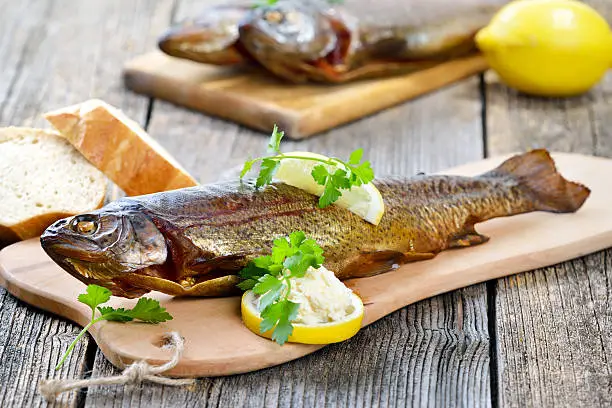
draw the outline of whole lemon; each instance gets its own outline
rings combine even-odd
[[[502,7],[486,26],[477,33],[475,41],[490,66],[507,85],[525,93],[543,96],[571,96],[583,93],[600,81],[612,62],[612,32],[606,20],[592,8],[585,4],[574,0],[516,0]]]

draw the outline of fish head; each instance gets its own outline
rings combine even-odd
[[[112,210],[103,209],[58,220],[44,231],[40,238],[43,249],[59,266],[78,279],[89,284],[97,284],[108,288],[116,295],[131,297],[147,292],[131,285],[123,279],[128,274],[136,273],[148,267],[165,264],[168,254],[168,250],[164,236],[146,214],[132,210]]]
[[[184,20],[172,26],[158,38],[158,47],[165,53],[172,56],[204,63],[222,65],[228,65],[237,64],[245,61],[244,55],[235,47],[239,37],[239,23],[249,12],[251,7],[238,5],[219,5],[208,8],[197,17]]]
[[[273,4],[257,7],[252,10],[249,18],[242,23],[239,28],[241,42],[250,53],[261,62],[275,58],[291,58],[304,61],[315,60],[328,54],[336,47],[337,37],[326,7],[318,2],[297,0],[279,0]]]

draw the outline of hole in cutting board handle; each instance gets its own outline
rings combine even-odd
[[[172,350],[174,347],[171,342],[171,341],[170,337],[165,334],[161,334],[155,339],[151,342],[152,345],[163,350]],[[185,340],[184,336],[181,336],[181,337],[184,343],[186,341]]]

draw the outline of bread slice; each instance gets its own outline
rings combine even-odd
[[[0,128],[0,246],[20,240],[38,236],[51,224],[58,219],[90,211],[103,206],[108,182],[105,176],[85,159],[79,152],[57,133],[38,129],[14,127]]]
[[[47,113],[42,115],[65,137],[94,165],[104,173],[129,196],[140,195],[194,186],[198,183],[179,163],[137,124],[116,108],[100,100],[94,99]]]

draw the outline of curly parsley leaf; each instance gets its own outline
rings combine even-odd
[[[279,345],[283,345],[286,342],[293,331],[293,326],[291,322],[297,315],[299,308],[299,304],[284,299],[270,305],[265,311],[261,313],[263,320],[260,326],[260,330],[262,333],[270,330],[274,328],[272,335],[272,340],[276,341]]]
[[[316,165],[311,172],[311,174],[314,180],[320,185],[325,185],[330,175],[328,171],[324,165]]]
[[[93,313],[95,314],[96,308],[100,304],[108,302],[110,300],[112,293],[109,289],[96,285],[88,285],[86,289],[86,293],[78,295],[78,301],[87,305],[91,308]]]
[[[332,183],[327,183],[325,187],[323,194],[319,197],[319,207],[324,208],[330,205],[334,202],[338,200],[341,195],[341,193],[337,187]]]
[[[282,139],[284,136],[284,131],[279,131],[276,124],[274,124],[272,133],[269,140],[267,148],[267,152],[270,153],[280,153],[280,143]]]
[[[268,267],[272,265],[271,256],[264,256],[255,259],[254,262],[251,262],[239,272],[239,276],[244,279],[239,283],[238,282],[238,287],[244,291],[252,289],[257,283],[259,278],[269,273]]]
[[[284,238],[280,238],[273,241],[272,254],[271,259],[273,264],[282,264],[283,260],[288,256],[292,255],[295,251],[295,247],[289,242]]]
[[[281,308],[281,314],[279,319],[277,320],[275,329],[272,335],[272,340],[276,341],[279,345],[283,345],[287,341],[289,336],[293,333],[293,326],[291,322],[297,315],[299,308],[299,304],[292,302],[288,300],[283,300],[285,301],[280,302]]]
[[[275,328],[276,325],[281,317],[283,311],[283,307],[282,302],[278,301],[271,304],[260,312],[260,314],[263,320],[260,324],[260,332],[264,333]]]
[[[240,174],[240,178],[242,179],[251,169],[255,161],[251,160],[247,160],[244,164]]]
[[[297,315],[299,304],[289,301],[288,297],[291,289],[291,279],[303,277],[310,266],[317,269],[324,263],[323,249],[312,239],[307,237],[303,231],[293,231],[288,236],[275,239],[272,245],[271,255],[260,256],[251,261],[238,273],[244,280],[237,285],[244,290],[251,290],[259,296],[259,309],[262,320],[260,327],[261,334],[273,329],[272,339],[281,345],[285,343],[292,332],[293,328],[291,322]]]
[[[360,148],[355,150],[350,154],[348,163],[352,165],[357,165],[360,163],[363,156],[363,150],[364,149]]]
[[[100,321],[105,320],[119,322],[128,322],[134,320],[139,320],[148,323],[157,323],[172,320],[172,316],[162,307],[157,300],[146,298],[140,298],[136,304],[132,309],[118,308],[116,309],[109,306],[99,306],[109,301],[112,294],[112,292],[106,288],[93,284],[89,284],[86,289],[86,293],[78,295],[79,302],[86,304],[92,309],[92,316],[90,321],[81,331],[70,345],[60,361],[55,368],[59,369],[78,342],[92,325]],[[100,314],[96,319],[96,309]]]
[[[253,287],[253,292],[257,294],[264,294],[270,290],[274,290],[282,286],[282,281],[276,277],[270,274],[266,274],[258,279],[258,283]]]
[[[363,149],[356,149],[351,153],[347,162],[335,157],[331,158],[305,157],[286,155],[280,152],[280,143],[285,134],[274,125],[273,131],[267,146],[267,152],[275,155],[246,160],[240,175],[241,180],[246,176],[256,162],[262,162],[256,180],[256,189],[271,184],[282,160],[291,159],[313,161],[321,163],[313,167],[311,175],[317,184],[324,186],[324,190],[319,200],[319,207],[324,208],[338,200],[342,194],[342,190],[349,190],[353,187],[369,183],[374,179],[374,174],[369,161],[363,161]]]
[[[261,165],[260,172],[256,180],[256,187],[259,188],[266,185],[270,184],[275,174],[280,166],[280,161],[272,158],[263,158]]]
[[[365,161],[358,166],[351,168],[352,185],[359,185],[368,183],[374,179],[374,173],[369,162]]]
[[[281,282],[279,285],[274,287],[270,290],[262,295],[259,300],[259,306],[260,310],[265,310],[271,305],[278,301],[281,296],[281,293],[284,288],[283,284]]]
[[[122,308],[115,309],[111,307],[97,307],[98,311],[104,316],[104,320],[123,322],[127,322],[135,319],[130,315],[129,310]]]
[[[138,300],[136,305],[130,310],[128,310],[129,314],[133,319],[148,323],[158,323],[168,321],[174,318],[160,305],[158,301],[150,298],[141,297]]]

